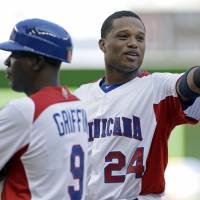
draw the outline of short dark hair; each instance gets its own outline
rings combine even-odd
[[[138,19],[142,22],[143,26],[144,24],[141,18],[135,13],[131,11],[127,11],[123,10],[124,11],[118,11],[112,14],[108,17],[107,17],[103,23],[102,27],[101,28],[101,38],[105,38],[109,32],[112,28],[113,21],[116,19],[124,17],[133,17]],[[144,27],[145,29],[145,26]]]

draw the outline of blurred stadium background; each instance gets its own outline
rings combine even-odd
[[[128,4],[125,8],[138,13],[142,18],[146,27],[147,35],[146,52],[144,62],[142,68],[151,72],[157,71],[162,72],[167,72],[180,73],[192,66],[200,65],[200,0],[171,0],[159,2],[155,0],[142,0],[143,3],[137,3],[133,2]],[[169,141],[169,164],[166,171],[166,195],[165,200],[200,200],[200,125],[193,126],[185,125],[175,128]],[[62,70],[60,74],[61,78],[61,83],[69,86],[72,90],[81,84],[95,80],[103,76],[104,72],[103,56],[98,47],[98,38],[75,39],[74,40],[74,50],[73,61],[71,65],[63,65]],[[25,95],[14,92],[9,89],[9,85],[4,74],[3,58],[0,56],[0,108],[13,99],[21,97]],[[109,10],[108,15],[115,11]],[[100,33],[100,28],[96,32]]]

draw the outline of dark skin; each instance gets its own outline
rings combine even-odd
[[[107,33],[106,37],[99,40],[99,48],[103,51],[104,55],[105,65],[105,82],[108,84],[112,84],[125,83],[133,79],[138,75],[139,69],[143,61],[145,50],[145,37],[146,33],[145,28],[143,24],[139,19],[132,17],[122,17],[114,20],[112,26],[111,30]],[[193,77],[196,69],[192,69],[188,74],[187,78],[187,82],[190,89],[196,93],[200,95],[200,89],[194,84]],[[180,78],[177,83],[177,91],[182,102],[187,102],[192,99],[189,97],[184,97],[180,92],[178,87]]]
[[[129,81],[136,77],[143,60],[145,49],[145,30],[144,26],[140,20],[136,18],[132,17],[123,17],[114,20],[112,25],[112,29],[107,33],[106,37],[99,40],[99,48],[103,51],[104,55],[106,71],[105,72],[105,79],[106,83],[110,84],[117,83],[124,83]]]
[[[46,62],[43,56],[28,53],[24,52],[12,52],[10,56],[6,59],[4,63],[7,67],[6,72],[7,77],[10,81],[11,87],[14,90],[18,92],[23,92],[28,96],[29,96],[37,92],[43,88],[49,86],[57,86],[59,85],[58,76],[60,65],[54,66],[51,65]],[[6,166],[0,171],[0,182],[3,180],[7,173],[8,167],[8,165],[4,165]]]
[[[7,77],[10,81],[11,87],[14,90],[18,92],[23,92],[28,96],[29,96],[37,92],[43,88],[47,86],[57,86],[59,85],[58,76],[59,66],[51,66],[47,63],[45,61],[44,57],[42,56],[27,53],[23,52],[12,52],[10,56],[6,59],[4,63],[7,67],[6,71]]]

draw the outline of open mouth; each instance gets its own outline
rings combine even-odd
[[[125,54],[126,58],[128,58],[130,60],[134,60],[139,58],[139,54],[136,52],[128,52],[126,53]]]

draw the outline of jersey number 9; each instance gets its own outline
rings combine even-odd
[[[69,185],[68,190],[71,200],[81,200],[83,191],[83,185],[84,167],[84,154],[83,150],[80,145],[75,145],[72,147],[71,158],[71,164],[70,169],[74,179],[78,179],[79,181],[79,190],[75,190],[74,186],[70,186]],[[76,162],[77,164],[76,160],[79,159],[79,164],[77,167]]]

